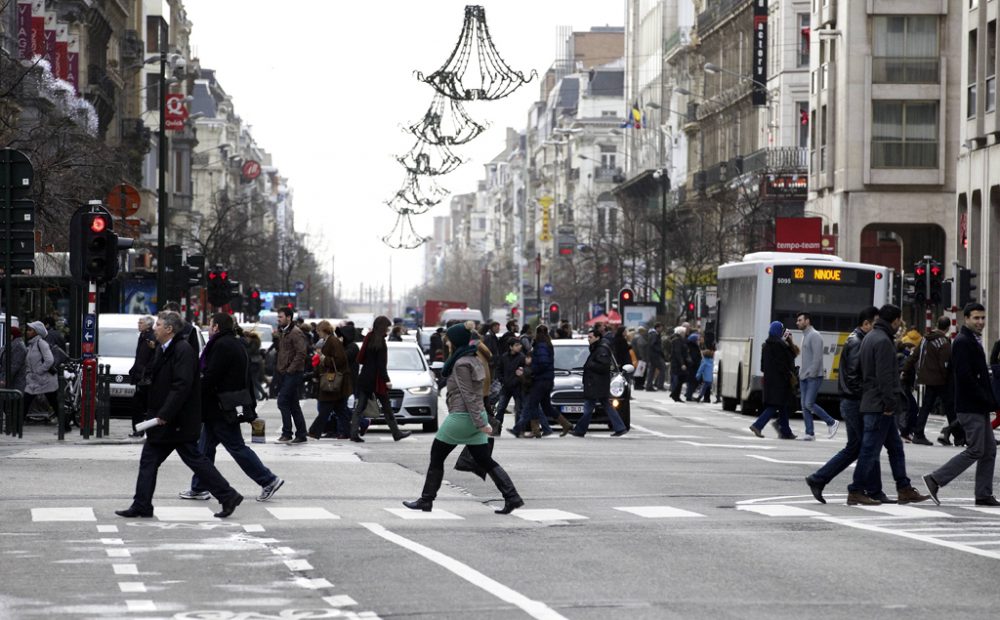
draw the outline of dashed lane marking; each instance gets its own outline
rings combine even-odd
[[[295,579],[295,584],[306,589],[313,589],[332,588],[333,584],[324,578],[310,578],[300,577]]]
[[[538,522],[581,520],[586,520],[588,517],[557,509],[518,509],[511,514],[524,520]]]
[[[659,437],[667,439],[700,439],[703,437],[696,435],[675,435],[667,434],[644,427],[633,423],[631,426],[631,430],[636,430]]]
[[[97,531],[100,533],[116,533],[119,531],[118,526],[114,525],[97,525]]]
[[[131,557],[131,552],[127,549],[109,548],[111,549],[106,549],[106,553],[107,557],[112,558],[127,558]]]
[[[330,512],[324,508],[316,507],[287,507],[273,508],[269,507],[265,509],[279,520],[336,520],[341,518]]]
[[[67,521],[84,522],[97,521],[96,517],[91,507],[54,507],[52,508],[35,508],[31,509],[32,521],[38,522],[45,521]]]
[[[204,507],[176,506],[163,506],[154,509],[154,516],[160,521],[209,521],[213,520],[213,513],[211,509]]]
[[[462,520],[464,518],[456,514],[440,509],[436,508],[430,512],[412,510],[405,508],[383,508],[388,512],[396,516],[406,520]]]
[[[823,513],[793,506],[778,504],[773,504],[769,505],[738,505],[736,509],[751,512],[767,516],[778,517],[804,517],[825,516]]]
[[[248,533],[261,533],[266,531],[263,525],[257,524],[244,524],[243,529]]]
[[[857,506],[863,510],[897,517],[916,518],[948,518],[954,516],[944,512],[919,508],[907,505],[884,504],[877,506]]]
[[[112,567],[114,574],[119,575],[138,575],[138,568],[136,564],[113,564]]]
[[[778,459],[761,455],[746,454],[747,457],[756,459],[772,463],[784,464],[809,465],[821,466],[825,464],[825,462],[802,461],[796,460],[790,460]],[[853,463],[848,467],[854,467]]]
[[[357,605],[357,603],[354,599],[347,595],[336,595],[334,596],[324,597],[323,600],[332,607],[338,608]]]
[[[672,518],[695,517],[704,517],[705,515],[698,513],[668,506],[637,506],[635,507],[615,507],[614,510],[622,511],[646,518]]]
[[[153,612],[157,610],[155,603],[151,600],[125,600],[128,612]]]
[[[567,620],[563,616],[542,602],[533,600],[461,562],[442,553],[392,532],[377,523],[362,523],[362,525],[381,538],[414,552],[448,570],[459,577],[484,590],[503,601],[516,606],[536,620]],[[518,514],[518,510],[511,514]]]
[[[147,592],[147,588],[143,582],[119,582],[118,585],[122,593],[143,593]]]
[[[313,566],[307,561],[302,559],[295,559],[291,560],[285,560],[284,563],[289,570],[294,571],[304,571],[313,570]]]

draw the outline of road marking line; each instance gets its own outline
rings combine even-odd
[[[128,611],[133,612],[151,612],[157,610],[155,603],[151,600],[127,600],[125,601]]]
[[[969,510],[989,514],[1000,516],[1000,508],[995,507],[977,506],[962,506],[960,507]]]
[[[829,522],[868,531],[893,535],[945,547],[953,550],[965,552],[994,559],[1000,559],[1000,551],[991,551],[980,549],[969,544],[953,542],[933,537],[916,534],[910,532],[882,527],[875,522],[824,516],[819,519]]]
[[[671,435],[656,431],[633,423],[631,426],[631,430],[636,430],[666,439],[701,439],[701,436],[693,435]]]
[[[97,521],[96,517],[91,507],[60,507],[56,508],[31,508],[32,521],[36,522],[53,521]]]
[[[519,509],[510,514],[525,520],[539,522],[556,521],[579,520],[586,520],[588,517],[557,509]]]
[[[541,620],[567,620],[563,616],[542,602],[533,600],[461,562],[442,553],[399,535],[389,531],[377,523],[360,523],[366,528],[379,537],[412,551],[448,570],[459,577],[495,596],[501,600],[516,606],[532,617]]]
[[[324,578],[315,578],[313,579],[301,577],[295,580],[296,585],[306,589],[319,589],[333,587],[333,584]]]
[[[123,549],[109,548],[111,549],[106,549],[106,553],[109,558],[127,558],[131,557],[131,552],[127,549]]]
[[[356,605],[358,604],[354,599],[347,595],[336,595],[322,598],[324,601],[331,606],[337,608]]]
[[[858,506],[856,507],[866,511],[879,513],[897,517],[914,518],[924,517],[935,518],[954,518],[953,516],[943,512],[913,507],[906,505],[883,504],[879,506]]]
[[[771,505],[755,505],[737,506],[737,510],[747,511],[756,513],[767,516],[778,517],[827,516],[822,513],[793,506],[777,504]]]
[[[272,553],[276,555],[295,555],[296,553],[294,549],[289,547],[277,547],[279,548],[272,549]]]
[[[973,541],[968,542],[965,544],[974,545],[1000,545],[1000,540],[993,540],[991,541],[981,541],[977,542]]]
[[[294,559],[292,560],[285,560],[284,563],[290,571],[302,571],[313,570],[313,566],[307,561],[302,559]]]
[[[119,531],[118,526],[114,525],[97,525],[97,531],[100,533],[115,533]]]
[[[146,585],[142,582],[119,582],[118,585],[122,593],[143,593],[147,592]]]
[[[160,521],[214,521],[213,511],[208,508],[202,507],[196,507],[167,506],[155,508],[155,517]]]
[[[136,564],[113,564],[112,566],[114,574],[119,575],[138,575],[138,570]]]
[[[698,513],[668,506],[634,506],[632,507],[614,507],[615,510],[631,513],[644,518],[667,518],[690,517],[704,517],[705,515]]]
[[[768,462],[781,464],[812,465],[824,465],[826,462],[816,462],[808,461],[788,460],[778,459],[761,455],[746,454],[745,456]],[[848,467],[854,467],[853,463]]]
[[[102,544],[109,545],[123,545],[123,539],[119,538],[101,538],[100,541]]]
[[[405,508],[385,508],[383,509],[405,520],[463,520],[464,518],[456,514],[440,509],[435,509],[430,512],[417,511]]]
[[[677,443],[685,444],[697,447],[710,447],[723,448],[746,449],[772,450],[776,448],[770,446],[766,446],[746,444],[726,444],[704,443],[689,441],[681,441]]]
[[[276,518],[280,520],[320,520],[318,519],[333,520],[340,519],[340,517],[320,507],[279,507],[273,508],[269,507],[265,508]]]
[[[249,533],[260,533],[265,532],[265,528],[259,524],[247,524],[243,526],[244,530]]]

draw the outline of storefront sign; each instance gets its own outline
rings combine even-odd
[[[814,217],[812,218],[776,218],[776,251],[783,252],[819,253],[822,249],[822,218]]]
[[[752,78],[754,82],[752,96],[752,105],[757,106],[767,106],[767,92],[766,88],[767,78],[767,36],[768,4],[767,0],[754,0],[753,18],[754,22],[753,57]]]

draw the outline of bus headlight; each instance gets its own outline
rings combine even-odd
[[[616,398],[621,397],[624,393],[626,385],[625,379],[620,374],[612,379],[610,386],[610,394]]]
[[[430,394],[432,390],[431,386],[422,386],[409,388],[407,390],[410,394],[417,395],[425,395]]]

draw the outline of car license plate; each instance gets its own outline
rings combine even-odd
[[[562,413],[583,413],[583,405],[570,405],[568,406],[563,406],[560,408]]]
[[[123,386],[116,386],[112,385],[109,390],[110,396],[118,398],[119,397],[133,397],[135,390],[134,386],[129,385]]]

